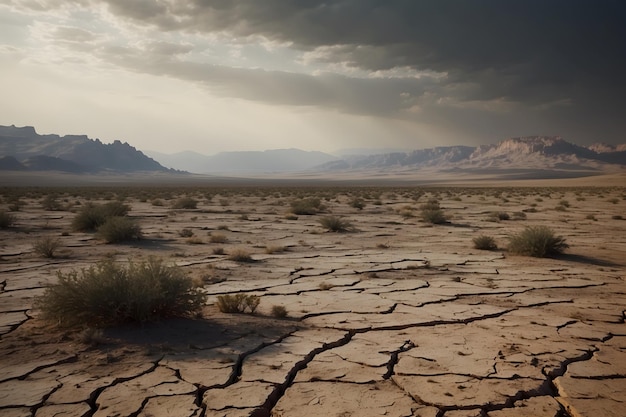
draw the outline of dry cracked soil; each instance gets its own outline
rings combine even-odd
[[[159,416],[280,416],[565,417],[626,417],[626,270],[626,188],[547,188],[340,188],[116,188],[99,187],[68,189],[3,189],[2,208],[16,208],[14,226],[0,230],[0,416]],[[105,257],[122,263],[158,256],[180,267],[210,295],[201,316],[96,330],[64,328],[42,320],[33,300],[58,278],[56,273],[88,267]],[[103,202],[123,197],[144,232],[141,241],[107,245],[93,234],[71,231],[75,211],[88,201]],[[515,256],[506,252],[508,237],[534,225],[548,225],[571,246],[564,254],[550,258]],[[261,297],[256,314],[224,314],[216,307],[217,296],[242,293]],[[290,202],[303,197],[319,197],[326,208],[316,215],[289,215]],[[449,222],[435,226],[420,220],[420,205],[433,198],[439,202]],[[323,229],[318,219],[331,214],[345,217],[355,230],[337,234]],[[58,237],[61,247],[54,258],[43,258],[32,246],[45,235]],[[480,235],[492,236],[502,250],[476,250],[471,240]],[[196,209],[172,209],[173,200],[188,195],[199,201]],[[242,248],[250,252],[253,262],[231,262],[228,254]],[[58,210],[46,211],[41,204],[48,193],[60,203]],[[282,305],[288,314],[283,318],[272,317],[273,307]]]

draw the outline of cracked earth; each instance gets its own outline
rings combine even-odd
[[[91,234],[71,232],[71,211],[43,211],[37,192],[24,191],[22,209],[16,213],[16,227],[0,231],[0,416],[317,416],[513,417],[626,416],[626,257],[625,188],[546,189],[532,188],[484,189],[233,189],[160,190],[171,197],[190,195],[201,201],[196,210],[172,210],[165,196],[163,206],[152,205],[139,189],[122,190],[145,236],[141,242],[108,246]],[[201,317],[106,329],[101,333],[78,329],[61,329],[40,319],[33,300],[56,280],[56,272],[88,267],[105,256],[122,262],[158,256],[178,265],[203,285],[210,297]],[[548,225],[571,246],[564,256],[544,259],[512,256],[504,250],[482,251],[473,248],[472,239],[481,234],[493,236],[500,247],[506,247],[507,237],[530,225]],[[255,314],[223,314],[215,306],[219,294],[255,294],[262,300]],[[327,207],[324,213],[287,219],[288,203],[298,196],[320,195]],[[419,221],[419,204],[437,198],[451,223],[434,226]],[[35,253],[31,245],[41,235],[59,236],[64,251],[57,258],[45,259]],[[330,213],[348,218],[358,230],[348,233],[326,233],[317,220]],[[243,247],[251,252],[254,263],[229,262],[228,251]],[[86,202],[85,190],[58,191],[61,200]],[[525,213],[497,222],[490,212]],[[284,306],[287,318],[272,318],[272,306]],[[363,198],[366,207],[358,211],[348,203],[356,196]],[[225,243],[210,243],[209,233],[223,233]],[[91,199],[100,201],[116,191],[100,190]],[[192,231],[196,241],[179,236],[183,227]],[[570,205],[564,209],[554,209],[564,199]]]

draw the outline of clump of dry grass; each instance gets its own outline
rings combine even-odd
[[[324,228],[332,232],[340,233],[343,232],[353,231],[354,228],[351,222],[341,217],[331,215],[320,218],[318,221]]]
[[[282,253],[288,251],[288,248],[284,246],[278,245],[270,245],[265,248],[265,253],[270,254],[278,253]]]
[[[288,314],[287,310],[284,306],[280,305],[273,305],[271,311],[271,315],[274,317],[279,318],[283,318],[287,317]]]
[[[239,262],[247,263],[250,262],[254,262],[254,260],[251,255],[249,251],[244,248],[233,248],[228,255],[228,259],[232,261]]]
[[[493,237],[484,235],[481,235],[474,238],[473,239],[474,248],[481,250],[495,250],[497,249],[497,245],[494,238]]]
[[[225,234],[219,233],[217,233],[215,232],[210,234],[210,238],[209,239],[211,243],[226,243],[228,240]]]
[[[545,257],[559,254],[569,247],[564,238],[560,236],[555,236],[553,231],[548,226],[532,226],[526,228],[518,234],[511,237],[509,243],[508,250],[513,254],[536,257]]]
[[[230,294],[218,296],[217,306],[220,311],[224,313],[245,313],[247,309],[252,315],[255,311],[260,303],[260,297],[253,295],[249,295],[240,293],[238,294]]]

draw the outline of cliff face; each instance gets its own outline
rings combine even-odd
[[[39,135],[33,127],[0,126],[0,157],[12,157],[22,164],[26,169],[35,170],[52,170],[70,172],[86,172],[109,171],[125,172],[144,171],[168,171],[163,166],[128,144],[117,141],[111,144],[103,144],[99,139],[93,140],[83,135],[69,135],[65,136],[51,135]]]

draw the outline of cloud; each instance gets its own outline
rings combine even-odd
[[[582,130],[615,136],[625,127],[621,112],[626,106],[626,83],[620,81],[626,72],[626,54],[622,51],[626,42],[626,3],[620,0],[605,0],[593,3],[586,0],[522,1],[485,0],[474,2],[459,0],[418,1],[412,0],[303,0],[299,1],[259,0],[11,0],[9,4],[22,10],[69,11],[72,6],[101,11],[118,32],[89,51],[100,60],[135,72],[166,76],[200,84],[215,94],[275,105],[312,106],[348,113],[447,124],[486,131],[479,123],[502,127],[497,134],[506,131],[504,121],[518,129],[540,130],[550,127],[562,134]],[[55,31],[56,41],[78,50],[79,43],[94,42],[91,29],[78,25],[65,24]]]

